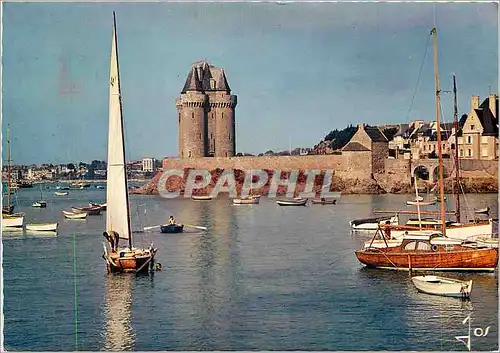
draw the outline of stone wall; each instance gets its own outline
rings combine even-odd
[[[367,179],[371,178],[371,152],[367,151],[361,151],[359,152],[345,152],[341,155],[288,156],[236,157],[227,158],[210,157],[186,159],[168,158],[164,159],[162,164],[163,170],[172,169],[176,169],[195,168],[208,170],[221,169],[233,169],[248,170],[253,169],[284,170],[325,170],[332,169],[337,177],[355,179]]]

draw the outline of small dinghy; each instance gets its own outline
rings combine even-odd
[[[184,225],[180,224],[170,224],[166,225],[161,225],[160,228],[161,233],[182,233],[183,231]]]
[[[237,205],[242,204],[259,204],[260,200],[260,196],[247,196],[249,197],[241,198],[237,198],[233,199],[233,204]]]
[[[281,206],[304,206],[307,204],[308,198],[304,198],[296,197],[297,198],[290,199],[276,200],[277,204]]]
[[[427,206],[436,204],[437,200],[437,198],[436,198],[434,199],[433,199],[425,201],[406,201],[406,204],[409,205],[417,205],[417,202],[419,206]]]
[[[212,200],[212,197],[210,196],[193,195],[192,195],[191,198],[192,200],[203,201],[208,201]]]
[[[102,211],[106,211],[107,207],[107,203],[97,204],[99,203],[91,203],[93,202],[89,203],[89,207],[100,207]]]
[[[41,208],[46,208],[47,206],[47,205],[46,201],[37,201],[32,204],[32,207]]]
[[[57,231],[58,223],[39,223],[37,224],[27,224],[26,226],[26,230],[31,231],[51,232],[55,232]]]
[[[58,196],[66,196],[70,193],[68,192],[55,192],[55,195]]]
[[[479,214],[489,214],[490,210],[490,207],[486,207],[484,208],[476,209],[475,208],[474,213]]]
[[[356,230],[364,230],[369,231],[378,229],[380,225],[388,224],[395,225],[399,224],[399,216],[393,216],[391,217],[377,217],[358,219],[354,219],[349,222],[351,229]]]
[[[89,213],[83,212],[75,212],[63,211],[63,214],[65,218],[70,219],[86,219],[88,214]]]
[[[429,294],[451,297],[464,298],[469,298],[472,290],[472,280],[468,281],[464,281],[450,278],[436,276],[430,275],[425,276],[416,276],[411,278],[412,282],[419,291]]]
[[[72,210],[76,213],[80,213],[85,212],[89,214],[90,215],[100,215],[102,211],[102,208],[99,206],[93,206],[89,207],[72,207]]]
[[[323,205],[332,204],[336,204],[336,199],[328,199],[322,198],[320,199],[315,199],[311,200],[311,203],[314,204],[319,204]]]

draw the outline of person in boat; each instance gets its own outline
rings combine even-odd
[[[169,222],[169,225],[175,225],[175,220],[173,216],[174,215],[170,215],[168,222]]]
[[[105,232],[107,231],[103,232],[103,236],[106,238],[110,245],[111,249],[112,252],[116,252],[118,249],[119,238],[119,234],[117,232],[113,231],[111,231]]]

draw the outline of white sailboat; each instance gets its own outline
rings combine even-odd
[[[7,127],[7,164],[7,175],[8,179],[7,188],[7,204],[6,211],[5,215],[2,208],[2,229],[17,228],[22,228],[24,220],[24,213],[11,213],[14,208],[11,202],[11,177],[10,168],[11,158],[10,135],[10,124]]]
[[[107,195],[106,231],[102,234],[107,238],[109,249],[104,242],[104,252],[103,257],[106,263],[108,273],[117,272],[147,272],[154,264],[154,257],[157,251],[152,244],[147,250],[133,247],[126,172],[124,135],[120,86],[115,11],[113,13],[113,25],[110,67],[109,96],[109,121],[108,142]],[[119,248],[119,239],[128,240],[128,246]]]

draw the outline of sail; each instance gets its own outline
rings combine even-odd
[[[106,231],[114,231],[118,233],[121,239],[129,239],[131,235],[129,223],[129,209],[127,189],[124,143],[124,135],[120,93],[119,73],[116,32],[116,22],[114,18],[111,52],[110,67],[109,96],[109,118],[107,170],[107,201],[106,224]]]

